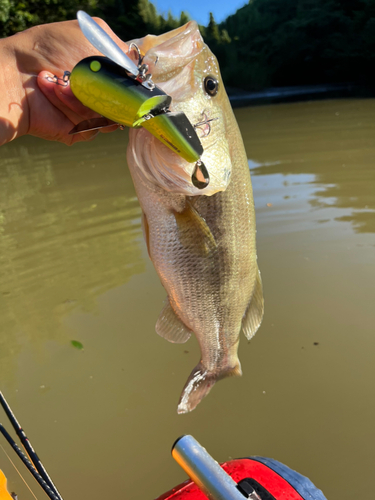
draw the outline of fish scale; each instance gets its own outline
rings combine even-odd
[[[144,61],[152,61],[158,55],[158,63],[153,69],[153,79],[161,88],[164,84],[172,98],[173,111],[183,111],[192,123],[201,123],[202,111],[212,119],[210,135],[200,138],[204,149],[202,160],[209,171],[210,185],[201,190],[194,190],[190,184],[192,166],[172,152],[143,129],[131,130],[128,151],[128,164],[143,212],[144,230],[150,257],[168,296],[156,325],[157,333],[172,342],[181,343],[187,341],[193,332],[201,348],[201,359],[190,375],[183,389],[178,407],[178,414],[192,411],[220,378],[242,373],[237,353],[241,329],[248,339],[257,331],[263,316],[263,298],[261,281],[257,263],[255,240],[255,216],[249,168],[241,136],[222,82],[216,59],[204,43],[195,21],[160,37],[151,36],[135,41],[142,51],[146,47]],[[216,97],[208,97],[203,84],[208,71],[220,83]],[[172,61],[177,61],[175,72]]]

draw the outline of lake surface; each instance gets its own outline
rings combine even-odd
[[[0,387],[65,499],[153,499],[187,477],[169,455],[174,439],[189,432],[219,461],[251,455],[272,457],[308,476],[330,500],[370,499],[373,495],[375,447],[375,99],[295,103],[236,109],[236,114],[244,139],[252,175],[256,208],[258,257],[265,293],[265,320],[250,344],[242,337],[239,351],[244,377],[222,380],[192,414],[177,416],[176,407],[184,382],[200,356],[195,338],[183,345],[170,344],[154,333],[154,326],[166,295],[148,258],[141,228],[141,213],[125,160],[127,132],[100,135],[94,142],[69,147],[26,137],[0,148]],[[21,500],[33,498],[0,448],[0,465]],[[25,477],[29,474],[16,457],[13,457]],[[29,480],[39,499],[44,494]],[[82,343],[83,351],[72,346],[72,340]],[[0,439],[3,448],[13,455],[4,439]]]

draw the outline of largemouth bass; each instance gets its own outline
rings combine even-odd
[[[242,374],[237,352],[241,330],[249,340],[259,328],[263,315],[263,297],[261,279],[257,264],[255,236],[255,216],[249,167],[241,136],[222,82],[217,61],[201,37],[197,24],[193,20],[182,27],[160,36],[149,35],[135,42],[144,56],[143,62],[149,65],[154,82],[172,97],[171,111],[183,111],[198,131],[204,150],[202,160],[209,173],[210,181],[206,187],[198,189],[191,181],[195,166],[178,156],[144,129],[131,129],[127,158],[130,170],[143,213],[143,227],[149,254],[168,296],[156,325],[157,333],[171,342],[182,343],[187,341],[192,333],[196,334],[201,350],[201,359],[190,375],[183,389],[178,406],[178,414],[192,411],[220,378]]]

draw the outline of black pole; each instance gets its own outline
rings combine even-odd
[[[38,472],[41,477],[55,494],[58,498],[58,500],[63,500],[60,494],[51,479],[31,444],[24,431],[20,425],[6,400],[1,391],[0,392],[0,403],[9,419],[14,429],[31,460]]]
[[[11,437],[1,423],[0,426],[0,431],[15,451],[24,464],[51,500],[60,500],[60,497],[56,495],[56,494],[50,487],[47,483],[36,470],[33,465]]]

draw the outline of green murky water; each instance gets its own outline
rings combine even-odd
[[[154,333],[154,326],[165,296],[143,242],[139,208],[125,160],[126,132],[100,136],[95,142],[71,148],[26,137],[0,149],[0,386],[66,500],[111,498],[152,499],[186,478],[170,455],[170,446],[179,435],[191,432],[219,461],[254,454],[273,457],[311,478],[330,500],[372,498],[375,433],[375,100],[341,100],[274,105],[236,110],[251,166],[257,214],[258,255],[265,291],[266,310],[263,325],[249,345],[243,337],[239,348],[244,377],[222,381],[191,415],[177,416],[176,405],[185,380],[198,359],[200,351],[194,338],[184,345],[171,345]],[[21,500],[32,498],[0,448],[0,465]],[[70,341],[79,341],[85,349],[75,348]],[[39,498],[44,497],[40,489],[33,488]]]

